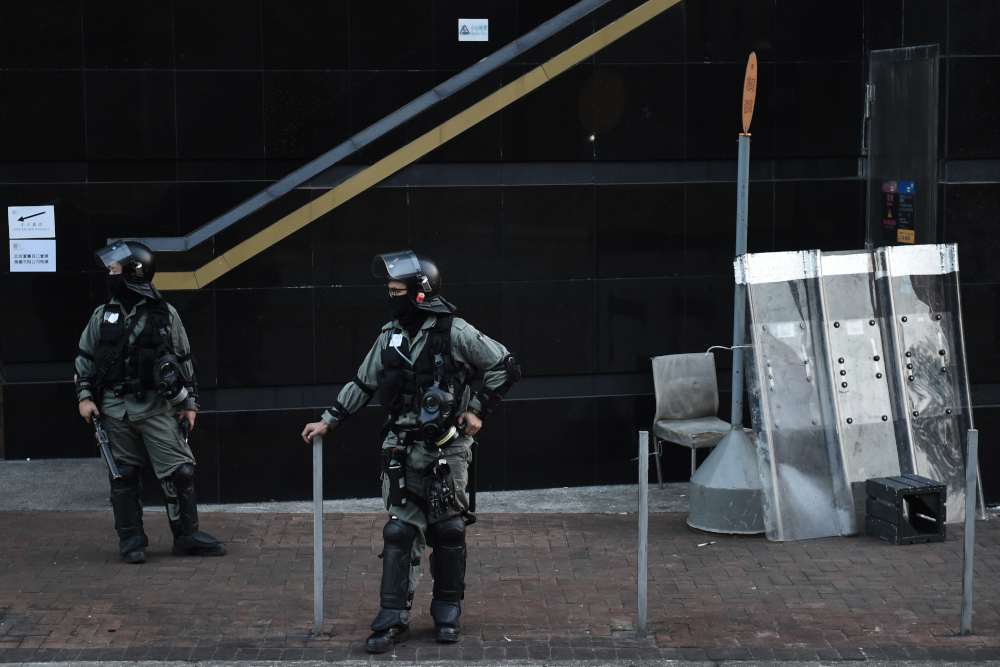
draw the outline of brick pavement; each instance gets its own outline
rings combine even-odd
[[[599,514],[485,514],[469,531],[469,569],[461,644],[440,646],[431,639],[429,574],[417,593],[412,639],[396,649],[396,660],[499,660],[824,659],[1000,659],[998,548],[1000,521],[979,522],[974,636],[958,637],[962,531],[952,526],[946,543],[893,547],[865,536],[776,543],[762,538],[710,538],[687,530],[682,513],[650,516],[649,639],[634,640],[636,516]],[[229,545],[230,555],[220,559],[170,557],[170,540],[163,514],[148,514],[150,562],[137,566],[120,563],[107,512],[0,512],[0,661],[109,660],[321,660],[370,659],[362,647],[378,598],[382,516],[369,514],[326,515],[326,637],[312,637],[311,516],[292,514],[205,514],[201,524]]]

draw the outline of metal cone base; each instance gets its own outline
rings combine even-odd
[[[722,534],[757,534],[765,531],[762,504],[762,492],[759,478],[755,446],[740,424],[733,427],[691,477],[689,495],[690,505],[688,525],[698,531]]]

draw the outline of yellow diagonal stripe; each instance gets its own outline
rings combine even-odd
[[[381,160],[355,175],[193,272],[162,272],[155,275],[154,284],[161,291],[189,289],[199,289],[369,188],[414,162],[451,139],[509,105],[679,2],[681,0],[649,0],[631,12],[529,72]]]

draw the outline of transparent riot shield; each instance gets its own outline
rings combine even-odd
[[[835,371],[827,353],[827,330],[825,324],[820,251],[789,252],[740,255],[736,263],[737,280],[747,284],[748,342],[752,345],[746,358],[748,387],[757,445],[758,467],[761,478],[766,535],[773,540],[791,540],[855,533],[858,528],[852,501],[849,469],[841,439],[839,411],[834,390]]]
[[[868,186],[867,248],[900,244],[921,244],[936,243],[937,164],[939,48],[935,45],[871,51],[870,56],[869,83],[867,89],[866,118],[867,135],[866,142]]]
[[[974,428],[964,344],[959,287],[957,245],[885,246],[876,252],[877,286],[886,323],[885,338],[887,356],[892,355],[894,370],[890,378],[900,466],[903,473],[914,473],[947,485],[947,523],[963,521],[965,506],[965,441],[967,429]],[[981,481],[977,480],[979,518],[985,518]]]
[[[890,398],[887,359],[883,350],[881,317],[875,314],[875,285],[872,253],[865,251],[822,253],[821,259],[822,281],[824,292],[824,318],[829,346],[828,352],[834,371],[834,392],[840,415],[840,430],[859,528],[864,525],[867,495],[865,485],[866,479],[900,475],[900,470]]]

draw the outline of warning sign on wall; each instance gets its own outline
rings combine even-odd
[[[915,181],[883,181],[882,192],[882,240],[910,244],[915,243],[914,218]]]
[[[56,272],[56,255],[55,250],[56,240],[10,240],[10,263],[9,268],[10,272]]]

